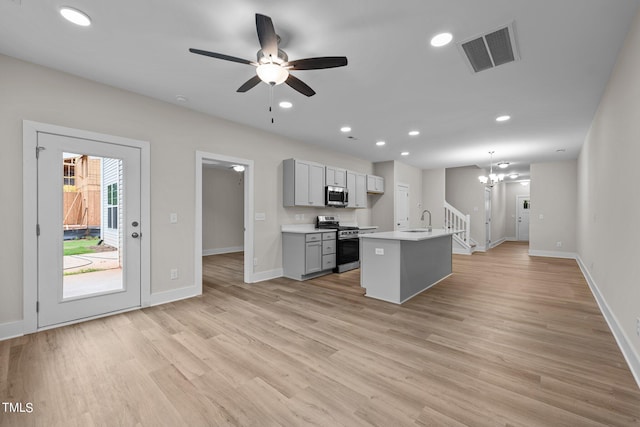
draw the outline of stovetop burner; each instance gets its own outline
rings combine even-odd
[[[336,216],[318,216],[316,222],[316,228],[321,229],[332,229],[340,231],[353,230],[359,230],[358,226],[341,226]]]

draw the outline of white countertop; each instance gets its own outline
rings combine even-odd
[[[307,234],[305,233],[324,232],[330,232],[336,230],[326,229],[317,229],[315,224],[286,224],[281,226],[281,232],[286,233],[300,233]],[[359,226],[359,229],[364,230],[373,230],[378,228],[378,226]],[[347,223],[343,225],[351,225]]]
[[[430,232],[425,230],[417,232],[403,231],[395,231],[363,234],[359,237],[362,239],[376,239],[393,240],[416,241],[420,241],[454,234],[453,232],[443,229],[434,229]]]

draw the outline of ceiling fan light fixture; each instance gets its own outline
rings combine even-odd
[[[89,16],[85,13],[77,9],[68,6],[64,6],[60,8],[60,13],[64,18],[70,22],[79,26],[87,27],[91,25],[91,20]]]
[[[285,82],[289,76],[289,71],[279,65],[273,63],[259,64],[256,70],[257,74],[262,81],[271,85],[277,85],[281,84]]]

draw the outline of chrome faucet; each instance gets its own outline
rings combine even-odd
[[[428,213],[429,215],[429,221],[427,229],[427,231],[432,231],[432,218],[431,213],[430,211],[425,209],[422,213],[421,216],[420,220],[423,221],[424,221],[424,217],[425,213]]]

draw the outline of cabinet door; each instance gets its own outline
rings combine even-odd
[[[324,206],[325,204],[324,198],[325,176],[325,167],[322,165],[310,163],[309,167],[308,190],[308,204],[312,206]]]
[[[356,173],[351,171],[347,171],[346,176],[347,174],[347,179],[346,186],[348,190],[348,201],[347,208],[356,208]]]
[[[309,206],[309,181],[311,166],[311,164],[306,162],[300,161],[295,161],[295,183],[294,187],[295,199],[295,205],[300,206]]]
[[[375,177],[375,190],[380,193],[384,193],[384,178],[380,177]]]
[[[334,167],[330,166],[326,166],[326,185],[332,185],[336,186],[345,187],[346,185],[346,170],[344,169]]]
[[[355,178],[355,182],[356,194],[355,193],[356,208],[367,208],[366,189],[366,175],[362,174],[356,174]]]
[[[320,271],[322,270],[322,244],[321,240],[316,242],[312,242],[306,243],[305,262],[305,274],[308,274]]]

